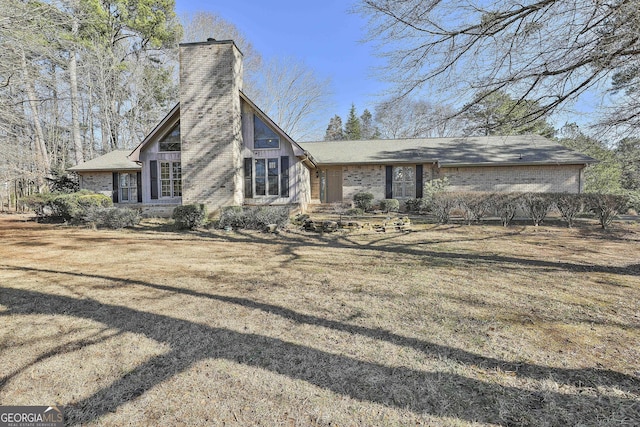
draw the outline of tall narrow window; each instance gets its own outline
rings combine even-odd
[[[120,202],[126,202],[137,201],[137,179],[135,173],[119,173],[119,180]]]
[[[175,161],[172,165],[172,181],[173,197],[177,197],[182,195],[181,174],[181,164]]]
[[[279,182],[280,178],[279,169],[279,158],[269,158],[267,159],[255,159],[255,175],[254,179],[255,187],[255,196],[279,196]]]
[[[178,162],[160,162],[160,181],[161,197],[179,197],[182,195],[181,174],[181,164]]]
[[[278,171],[278,159],[268,159],[268,184],[269,182],[268,191],[268,195],[279,195],[279,185],[278,180],[279,176]]]
[[[280,195],[283,197],[289,197],[289,156],[281,156],[281,171],[280,169],[281,176]]]
[[[414,198],[416,193],[415,188],[416,183],[414,166],[395,166],[393,170],[393,198]]]
[[[255,159],[255,194],[258,196],[266,196],[266,166],[265,168],[266,159]]]

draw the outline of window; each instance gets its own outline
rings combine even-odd
[[[180,124],[178,123],[172,130],[159,141],[159,151],[164,152],[170,152],[181,151],[180,132]]]
[[[119,181],[120,201],[122,202],[137,201],[137,177],[135,173],[119,173]]]
[[[254,115],[254,149],[278,149],[280,144],[280,140],[278,135],[261,120],[258,116]]]
[[[160,177],[161,197],[178,197],[182,195],[181,178],[181,164],[178,162],[160,162]]]
[[[395,166],[393,169],[393,198],[403,199],[404,198],[414,198],[416,195],[415,187],[416,185],[415,170],[414,166]]]
[[[252,158],[245,159],[244,167],[245,177],[245,197],[250,198],[254,196],[274,196],[289,197],[289,156],[283,156],[279,158],[257,158],[253,159],[253,170],[252,167]]]

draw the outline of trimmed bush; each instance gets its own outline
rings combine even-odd
[[[400,204],[398,200],[396,199],[385,199],[380,201],[380,209],[384,212],[386,213],[391,212],[398,212],[400,208]]]
[[[433,194],[431,200],[431,211],[435,217],[438,223],[445,224],[449,222],[451,212],[458,204],[458,196],[454,193],[449,193],[440,192]]]
[[[242,229],[245,228],[245,217],[243,209],[241,206],[230,206],[222,208],[219,220],[219,227],[222,228]]]
[[[417,198],[413,199],[407,199],[404,203],[404,207],[406,212],[411,213],[416,213],[421,214],[427,210],[427,205],[426,201],[422,198]]]
[[[476,192],[467,192],[465,193],[459,193],[458,199],[460,208],[461,208],[463,216],[469,225],[470,225],[472,221],[479,222],[485,217],[492,206],[492,193]]]
[[[373,206],[374,195],[370,193],[364,192],[356,193],[353,197],[354,207],[361,209],[366,212],[372,210]]]
[[[553,206],[553,199],[549,194],[543,193],[525,193],[522,197],[522,205],[528,213],[533,222],[534,226],[538,226],[545,218]]]
[[[587,207],[594,213],[598,219],[602,229],[606,229],[610,225],[617,214],[624,211],[628,205],[628,198],[623,195],[591,193],[585,195]]]
[[[199,205],[191,204],[189,205],[185,205],[177,206],[172,213],[172,217],[175,221],[175,226],[179,229],[187,229],[191,230],[203,226],[206,218],[206,209],[204,205]]]
[[[55,195],[50,193],[43,193],[39,194],[35,194],[24,197],[21,200],[22,203],[30,209],[33,210],[38,218],[42,218],[50,215],[51,211],[50,203]]]
[[[219,223],[219,228],[248,229],[259,230],[264,231],[270,226],[274,225],[278,228],[284,228],[290,222],[289,213],[289,208],[285,206],[264,206],[243,208],[238,206],[224,208],[221,213]]]
[[[82,222],[88,210],[94,207],[108,207],[112,206],[112,202],[110,198],[102,194],[93,193],[83,189],[82,191],[74,193],[53,194],[55,193],[34,195],[23,199],[23,202],[30,208],[34,210],[37,216],[44,217],[58,218],[68,222]]]
[[[448,178],[445,177],[441,179],[434,179],[425,183],[423,188],[423,192],[422,205],[425,211],[430,212],[433,208],[433,199],[436,194],[447,192],[446,191],[449,184]]]
[[[359,208],[350,208],[352,209],[348,209],[345,213],[345,215],[350,216],[361,216],[365,213],[363,209]]]
[[[119,229],[136,226],[141,220],[140,213],[136,210],[127,208],[113,207],[91,206],[87,210],[83,219],[85,223],[90,223],[94,224],[98,227],[102,227],[114,229]]]
[[[496,214],[500,217],[503,226],[507,227],[515,216],[517,209],[522,205],[522,195],[519,193],[494,193],[491,198],[492,203],[496,210]]]
[[[563,219],[569,228],[573,226],[576,216],[584,210],[584,205],[585,201],[582,194],[559,193],[552,195],[555,200],[555,204]]]

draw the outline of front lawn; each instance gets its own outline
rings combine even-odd
[[[280,425],[284,426],[419,425],[640,425],[640,225],[619,223],[609,232],[592,226],[567,229],[561,227],[426,225],[411,233],[354,232],[322,235],[295,230],[278,234],[215,231],[169,232],[148,222],[132,230],[110,231],[34,223],[23,216],[0,216],[0,405],[63,405],[70,425]]]

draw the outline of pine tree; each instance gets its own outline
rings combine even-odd
[[[336,141],[344,139],[344,135],[342,123],[342,119],[337,115],[336,115],[330,119],[325,135],[325,141]]]
[[[345,124],[345,132],[344,130],[346,140],[358,140],[362,139],[361,126],[360,120],[356,114],[355,104],[352,104],[349,114],[348,118]]]
[[[361,131],[361,135],[362,139],[366,140],[377,139],[379,138],[379,132],[377,128],[374,124],[372,115],[368,109],[365,109],[363,113],[360,117]]]

